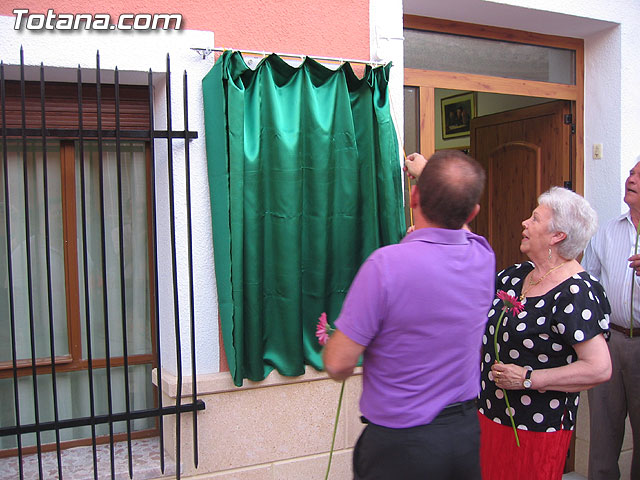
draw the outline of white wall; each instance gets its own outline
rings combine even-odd
[[[620,24],[585,36],[585,159],[585,195],[594,203],[603,220],[627,209],[622,201],[624,181],[640,153],[640,138],[637,134],[637,125],[640,112],[640,93],[637,86],[640,75],[640,57],[637,53],[637,40],[640,35],[640,3],[635,0],[619,0],[615,2],[604,2],[596,0],[558,2],[547,0],[504,0],[499,3],[504,3],[566,14],[587,20],[597,20]],[[604,155],[602,160],[592,160],[592,147],[593,143],[603,143]]]
[[[402,0],[370,0],[370,38],[371,60],[394,63],[391,69],[389,86],[391,112],[399,135],[399,145],[403,146],[404,118],[404,98],[403,94],[404,76],[403,29],[403,19]]]
[[[205,59],[190,47],[214,47],[214,36],[212,32],[191,31],[121,32],[88,32],[14,31],[14,17],[0,16],[0,59],[4,62],[7,79],[18,79],[19,52],[22,45],[27,67],[27,79],[38,80],[40,62],[46,66],[45,80],[75,82],[77,65],[83,68],[83,82],[95,81],[96,51],[100,50],[101,81],[113,84],[113,70],[118,66],[121,83],[147,84],[148,69],[154,71],[155,129],[166,130],[165,77],[167,52],[170,54],[172,75],[171,84],[173,130],[184,130],[183,99],[183,71],[188,70],[189,130],[198,132],[199,138],[190,142],[193,245],[194,271],[197,368],[199,373],[210,373],[219,371],[217,296],[214,275],[210,209],[205,146],[201,80],[214,63],[213,55]],[[161,330],[161,348],[163,367],[176,374],[176,358],[171,258],[169,236],[166,152],[168,148],[167,142],[156,140],[155,145],[158,162],[156,178],[159,218],[164,220],[158,226],[159,290]],[[183,369],[184,375],[190,375],[189,284],[187,272],[187,234],[186,221],[184,141],[173,140],[173,153],[176,203],[176,227],[180,323]]]
[[[404,13],[525,30],[541,33],[582,38],[585,42],[585,194],[597,210],[602,222],[627,209],[622,201],[624,180],[640,152],[640,137],[637,133],[637,126],[640,115],[640,96],[638,85],[640,74],[640,57],[637,53],[637,40],[640,36],[640,3],[636,0],[619,0],[615,2],[604,2],[600,0],[505,0],[450,0],[443,2],[416,0],[403,0]],[[593,143],[603,143],[605,156],[600,160],[592,160],[592,147]]]

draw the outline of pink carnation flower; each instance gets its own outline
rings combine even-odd
[[[497,297],[502,300],[504,305],[503,310],[507,312],[511,311],[515,315],[516,315],[523,311],[524,307],[522,303],[515,297],[500,289],[497,293]]]
[[[328,342],[331,328],[328,323],[325,311],[320,315],[316,331],[316,336],[320,345],[323,346]]]

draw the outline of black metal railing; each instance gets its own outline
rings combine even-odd
[[[165,130],[155,130],[154,125],[153,71],[149,70],[147,83],[149,118],[148,127],[139,129],[121,129],[121,88],[118,69],[113,72],[113,86],[115,93],[115,129],[103,129],[102,94],[100,56],[97,52],[95,73],[97,129],[84,129],[83,92],[83,70],[77,66],[77,128],[47,128],[45,66],[40,64],[40,128],[33,128],[27,122],[24,51],[20,50],[20,126],[9,125],[6,111],[7,94],[4,62],[0,61],[0,104],[2,108],[2,123],[1,136],[3,157],[6,248],[6,271],[0,273],[6,279],[11,345],[1,345],[1,349],[11,349],[11,355],[15,425],[0,425],[0,437],[16,436],[19,477],[24,479],[23,460],[24,455],[23,435],[35,434],[39,476],[43,479],[43,432],[55,431],[58,477],[63,478],[63,469],[61,431],[79,426],[90,427],[94,478],[105,475],[98,470],[96,425],[108,425],[109,435],[111,478],[115,478],[114,423],[125,421],[129,477],[133,478],[135,468],[132,451],[132,422],[137,419],[156,418],[159,431],[161,472],[165,470],[163,417],[174,414],[176,429],[176,476],[180,479],[181,463],[181,414],[191,412],[193,417],[193,463],[198,466],[197,412],[205,408],[204,402],[197,399],[191,209],[190,164],[189,140],[198,137],[197,132],[188,131],[187,71],[183,77],[184,131],[172,130],[170,58],[167,54],[165,79],[167,124]],[[96,357],[92,349],[95,333],[88,298],[96,293],[90,291],[89,274],[87,210],[85,200],[81,201],[79,232],[83,249],[78,254],[82,259],[83,284],[77,286],[85,293],[84,323],[86,347],[84,354],[88,379],[89,415],[75,418],[60,418],[60,397],[57,385],[57,364],[53,304],[50,232],[51,220],[48,190],[47,142],[50,138],[62,138],[76,140],[79,156],[79,185],[81,198],[86,199],[85,168],[85,142],[97,142],[100,225],[100,254],[104,332],[104,366],[96,366]],[[152,270],[153,323],[155,327],[154,362],[157,369],[156,407],[133,409],[131,405],[128,340],[127,293],[125,286],[125,273],[122,166],[122,139],[141,139],[147,141],[150,154],[150,211]],[[156,176],[165,159],[156,159],[155,141],[166,141],[169,209],[167,213],[170,232],[174,329],[176,356],[177,388],[176,405],[163,406],[159,305],[158,238],[158,218]],[[175,140],[184,143],[185,182],[186,209],[189,288],[189,320],[192,392],[188,402],[183,403],[181,321],[178,286],[173,152]],[[24,210],[27,290],[27,318],[17,318],[15,311],[14,284],[15,266],[12,261],[9,166],[8,153],[10,141],[22,143],[24,199],[19,206]],[[43,153],[44,235],[47,292],[34,292],[29,211],[32,182],[27,175],[27,149],[30,140],[40,140]],[[107,269],[104,176],[104,146],[107,139],[115,142],[115,152],[118,196],[117,205],[120,288],[111,290]],[[118,290],[122,336],[125,411],[114,411],[112,384],[112,335],[109,314],[109,295]],[[51,392],[43,392],[38,386],[38,359],[35,336],[38,326],[34,320],[34,298],[35,294],[46,295],[50,359]],[[21,423],[17,335],[23,335],[27,326],[30,346],[30,368],[19,374],[32,376],[33,405],[33,423]],[[94,373],[97,368],[104,368],[106,373],[107,414],[96,413],[96,392],[94,388]],[[38,408],[43,395],[51,395],[54,421],[43,421]]]

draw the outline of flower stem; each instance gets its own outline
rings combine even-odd
[[[634,277],[635,273],[632,269],[631,286],[631,298],[630,305],[631,305],[630,312],[630,337],[633,338],[633,310],[634,308],[633,303],[634,293],[635,279]],[[634,255],[637,255],[638,251],[638,246],[640,234],[640,222],[639,220],[636,230],[636,239],[635,244]]]
[[[502,388],[502,392],[503,392],[511,423],[514,432],[516,443],[518,447],[520,446],[519,439],[513,416],[508,397],[506,390]],[[499,329],[505,314],[505,310],[503,309],[496,325],[494,336],[494,343],[495,357],[497,362],[500,363],[498,348],[498,335]]]
[[[333,455],[336,436],[339,418],[346,380],[343,380],[342,382],[336,414],[334,425],[332,440],[327,468],[325,476],[325,480],[328,479]]]
[[[503,387],[502,390],[508,410],[511,423],[514,432],[516,443],[518,447],[520,446],[519,439],[512,412],[506,391]]]

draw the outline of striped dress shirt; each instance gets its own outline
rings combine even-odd
[[[630,211],[610,221],[596,233],[587,246],[581,265],[592,275],[598,278],[605,289],[608,298],[612,309],[610,320],[613,323],[626,328],[630,328],[631,281],[635,281],[633,300],[634,310],[634,327],[638,327],[640,323],[640,279],[629,266],[628,258],[634,254],[636,239],[636,231],[631,219]]]

